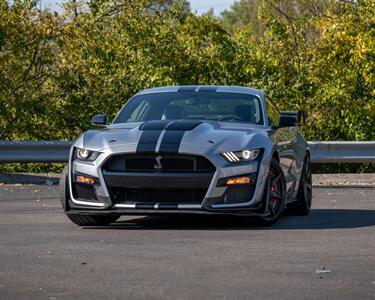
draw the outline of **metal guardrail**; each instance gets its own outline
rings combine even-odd
[[[309,142],[309,145],[311,153],[311,161],[314,163],[362,163],[375,162],[375,141],[360,141],[362,142],[354,141],[348,141],[346,142],[342,141],[338,142],[336,141],[320,142]]]
[[[69,150],[72,142],[66,141],[0,141],[0,162],[42,162],[46,163],[57,162],[65,162],[68,160]],[[375,141],[363,142],[315,142],[308,142],[311,150],[311,161],[314,163],[352,163],[375,162]]]
[[[64,162],[68,161],[69,154],[69,150],[71,145],[71,141],[0,141],[0,162],[41,162],[45,163],[60,162]]]

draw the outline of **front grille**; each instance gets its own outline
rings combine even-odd
[[[181,203],[188,204],[200,204],[203,200],[208,189],[181,190],[155,189],[137,189],[115,188],[111,188],[109,189],[111,196],[111,198],[114,203],[172,203],[177,204]]]
[[[103,166],[103,171],[112,172],[213,172],[215,169],[211,162],[206,159],[206,158],[198,156],[178,155],[160,155],[156,154],[142,155],[135,154],[131,155],[126,155],[121,154],[117,155],[113,155]]]
[[[102,168],[104,178],[106,182],[113,203],[137,203],[200,204],[203,200],[207,191],[215,171],[215,167],[210,161],[203,157],[190,155],[166,154],[117,154],[110,157],[104,164]]]

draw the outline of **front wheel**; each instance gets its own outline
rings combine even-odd
[[[279,164],[276,159],[272,159],[270,166],[268,177],[265,187],[264,198],[267,204],[267,215],[260,217],[259,220],[260,225],[265,226],[269,226],[277,222],[282,215],[285,207],[286,199],[286,183],[284,174]]]
[[[62,207],[67,216],[71,221],[77,225],[82,226],[105,226],[110,224],[118,220],[120,216],[114,215],[86,215],[66,213],[70,210],[69,203],[69,185],[68,170],[68,166],[65,166],[60,178],[60,199]]]

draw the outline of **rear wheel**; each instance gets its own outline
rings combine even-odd
[[[302,171],[297,198],[297,201],[292,203],[288,205],[288,212],[295,215],[302,215],[304,216],[309,214],[311,209],[312,199],[312,176],[311,172],[310,159],[308,155],[306,155]]]
[[[286,197],[286,188],[285,177],[281,168],[276,159],[272,159],[270,166],[268,177],[264,194],[264,198],[267,203],[267,207],[268,215],[260,217],[259,221],[260,225],[265,226],[269,226],[275,223],[282,215],[285,207]]]
[[[67,217],[74,223],[80,226],[103,226],[108,225],[118,220],[120,216],[114,215],[115,216],[105,215],[90,215],[72,214],[66,213]],[[69,204],[69,189],[68,170],[68,166],[66,166],[63,171],[60,178],[60,200],[65,213],[67,211],[70,209]]]

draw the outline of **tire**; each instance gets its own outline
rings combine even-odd
[[[270,165],[269,173],[267,181],[265,185],[265,189],[263,198],[267,205],[268,215],[259,217],[258,221],[259,225],[264,226],[270,226],[276,223],[282,215],[284,211],[286,200],[286,183],[284,174],[277,160],[273,158]]]
[[[70,210],[69,203],[69,197],[68,174],[68,166],[65,166],[60,178],[60,184],[59,182],[60,190],[60,199],[62,207],[67,216],[71,221],[77,225],[82,226],[105,226],[110,224],[118,220],[120,216],[114,215],[91,215],[71,214],[66,212]]]
[[[67,216],[71,221],[77,225],[82,226],[105,226],[110,224],[118,220],[119,216],[93,215],[70,214],[69,214],[67,214]]]
[[[288,205],[288,213],[295,215],[305,216],[309,214],[311,209],[312,199],[312,177],[311,172],[310,159],[308,155],[305,155],[304,163],[301,175],[300,183],[297,196],[297,201],[292,203]]]
[[[64,212],[67,211],[68,205],[69,205],[67,200],[68,200],[69,193],[68,182],[68,166],[67,164],[64,168],[62,173],[61,174],[59,183],[60,197],[60,201]]]

